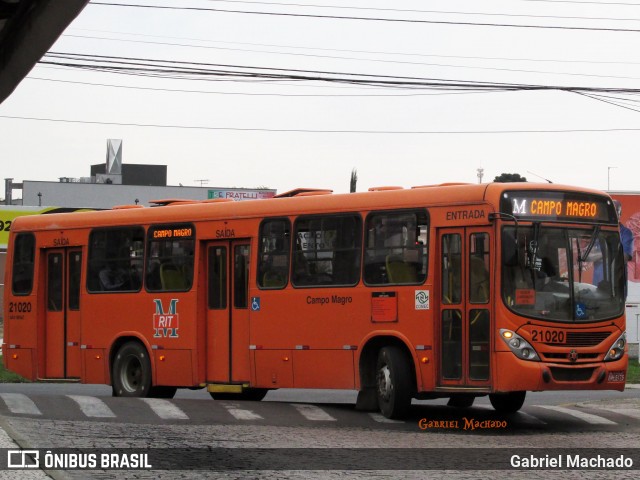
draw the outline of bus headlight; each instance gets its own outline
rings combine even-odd
[[[613,344],[609,349],[607,355],[605,356],[604,361],[612,361],[620,359],[624,353],[626,344],[626,332],[624,332]]]
[[[512,352],[515,355],[520,359],[532,361],[540,361],[540,359],[534,348],[523,338],[521,336],[510,330],[505,329],[501,329],[500,332],[501,337]]]

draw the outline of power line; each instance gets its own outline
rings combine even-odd
[[[436,88],[443,82],[447,88],[473,89],[478,86],[483,90],[490,89],[522,89],[526,88],[545,89],[550,87],[542,86],[531,86],[493,82],[479,82],[459,80],[455,82],[441,79],[346,72],[315,70],[292,69],[198,62],[100,55],[90,55],[60,52],[48,52],[39,63],[79,68],[86,68],[103,71],[142,72],[149,74],[161,74],[165,73],[198,76],[223,77],[227,78],[234,77],[245,79],[278,79],[348,83],[364,85],[398,86],[407,87],[427,87]],[[47,60],[51,58],[58,60],[68,60],[74,63]],[[77,63],[81,61],[95,62],[91,64]]]
[[[640,19],[604,17],[593,17],[573,16],[551,15],[518,14],[502,13],[474,12],[459,11],[429,10],[370,7],[364,7],[340,5],[307,4],[297,3],[252,1],[240,0],[209,0],[210,2],[233,3],[259,5],[269,5],[289,7],[312,8],[319,8],[345,10],[358,10],[408,13],[431,14],[454,15],[471,15],[497,17],[509,17],[532,18],[574,20],[622,21],[640,21]],[[179,9],[184,7],[175,7]]]
[[[243,65],[221,64],[142,58],[99,55],[89,55],[59,52],[48,52],[39,63],[91,70],[160,76],[171,75],[186,79],[191,78],[213,78],[238,79],[246,81],[280,80],[313,81],[404,88],[421,88],[459,90],[495,91],[536,90],[554,90],[620,93],[639,93],[640,89],[613,87],[591,87],[470,81],[435,78],[386,75],[331,71],[292,69]]]
[[[640,65],[640,62],[601,61],[587,60],[577,60],[572,58],[558,59],[547,59],[479,56],[449,55],[414,53],[407,52],[345,49],[314,47],[306,47],[294,45],[273,44],[269,44],[250,42],[234,42],[187,37],[166,36],[143,34],[132,32],[127,32],[107,30],[79,29],[71,29],[77,31],[83,31],[125,35],[140,37],[159,38],[195,41],[199,42],[238,45],[245,45],[263,47],[271,47],[293,49],[313,50],[346,53],[357,53],[432,58],[430,57],[440,58],[448,58],[482,60],[491,60],[525,62],[573,63],[590,64],[599,64],[608,65],[612,64],[627,65]],[[113,39],[109,37],[78,36],[71,34],[64,33],[62,37],[75,37],[86,38],[106,39],[135,42],[129,39]],[[168,42],[157,42],[163,45],[190,46],[202,48],[219,48],[200,45],[186,44],[176,44]],[[143,40],[139,43],[146,43]],[[148,42],[153,44],[156,42]]]
[[[581,73],[565,72],[555,72],[536,70],[495,67],[491,67],[464,65],[457,65],[437,63],[418,62],[350,57],[286,52],[277,52],[265,50],[257,50],[226,47],[204,46],[189,44],[178,44],[170,42],[157,42],[126,39],[117,39],[106,37],[75,35],[66,35],[67,37],[78,38],[85,38],[157,45],[167,45],[185,47],[237,51],[251,53],[265,53],[277,55],[302,56],[303,57],[345,60],[380,63],[385,63],[418,66],[432,66],[448,68],[458,68],[507,72],[514,73],[532,73],[548,75],[560,75],[584,77],[607,78],[634,80],[640,79],[639,77],[635,77]]]
[[[442,130],[407,131],[371,130],[299,129],[258,128],[242,127],[224,127],[157,124],[113,122],[46,118],[18,116],[0,115],[0,118],[16,120],[25,120],[51,122],[79,124],[138,127],[202,130],[219,130],[244,132],[293,133],[343,134],[388,134],[415,135],[438,134],[456,135],[463,134],[530,134],[565,133],[595,133],[618,132],[633,132],[640,131],[640,128],[576,129],[562,129],[508,130],[468,130],[464,131]]]
[[[91,86],[107,87],[140,90],[168,92],[202,94],[230,95],[247,96],[264,96],[287,97],[314,97],[355,98],[362,97],[366,98],[375,97],[389,97],[400,98],[405,97],[428,96],[457,95],[483,93],[495,93],[493,92],[448,92],[428,93],[424,92],[418,93],[373,94],[290,94],[270,93],[238,92],[199,90],[174,89],[110,84],[57,79],[28,76],[24,80],[35,80]]]
[[[278,16],[294,18],[310,18],[340,20],[374,21],[383,22],[392,22],[422,24],[459,25],[464,26],[499,27],[541,29],[616,32],[639,33],[640,29],[605,27],[590,27],[547,25],[536,25],[484,22],[472,22],[416,19],[402,19],[375,17],[343,16],[335,15],[304,14],[298,13],[255,11],[212,8],[194,7],[185,7],[150,5],[128,4],[105,2],[91,2],[90,5],[155,9],[176,10],[244,14],[270,16]]]

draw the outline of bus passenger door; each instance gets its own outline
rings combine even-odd
[[[45,361],[44,370],[45,378],[79,378],[81,365],[80,350],[80,284],[82,257],[81,249],[56,249],[46,251],[46,304],[45,327]]]
[[[469,389],[488,387],[490,383],[491,330],[493,322],[491,297],[493,285],[492,279],[491,260],[493,253],[489,248],[492,244],[489,230],[478,228],[461,228],[439,230],[440,317],[439,332],[439,386],[447,388],[464,387]]]
[[[248,291],[250,248],[248,241],[235,241],[213,242],[207,245],[207,318],[206,349],[207,381],[219,383],[249,383],[250,378],[249,355],[249,324]]]

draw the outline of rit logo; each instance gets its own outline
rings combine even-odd
[[[171,299],[170,302],[168,311],[165,311],[161,299],[154,299],[155,307],[156,311],[153,317],[154,338],[165,337],[178,338],[179,318],[177,311],[177,307],[178,299]]]

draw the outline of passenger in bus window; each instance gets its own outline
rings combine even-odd
[[[127,274],[124,269],[118,267],[114,267],[110,262],[100,271],[99,276],[100,282],[103,290],[118,290],[123,288],[128,278]]]

